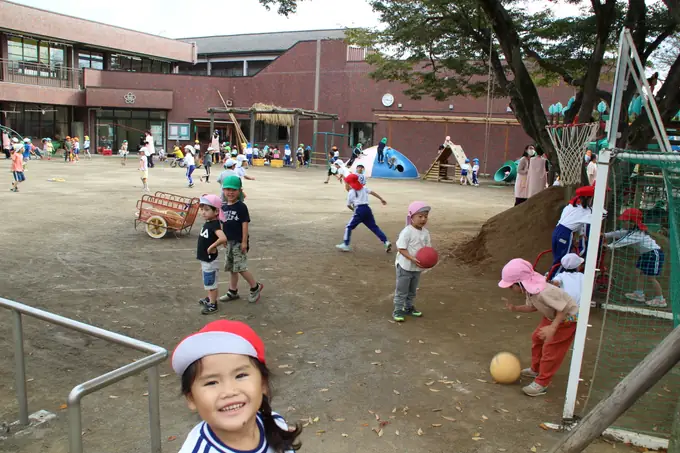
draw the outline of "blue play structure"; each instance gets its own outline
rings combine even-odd
[[[419,176],[418,171],[414,164],[404,155],[399,151],[392,148],[386,147],[384,154],[384,163],[378,163],[377,146],[363,150],[363,155],[356,159],[350,169],[354,171],[357,165],[362,164],[365,168],[365,173],[367,177],[375,178],[396,179],[417,179]]]

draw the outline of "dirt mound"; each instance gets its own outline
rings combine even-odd
[[[551,187],[536,195],[520,205],[507,210],[493,217],[486,221],[477,235],[468,242],[460,246],[453,252],[456,257],[467,264],[476,265],[482,265],[491,272],[499,272],[510,259],[517,258],[523,258],[533,263],[540,252],[551,248],[551,237],[565,203],[564,189],[560,187]],[[548,266],[548,262],[542,260],[539,268]],[[552,259],[546,256],[545,260]]]

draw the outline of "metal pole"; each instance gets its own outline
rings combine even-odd
[[[76,401],[69,401],[68,404],[69,436],[69,453],[83,453],[82,436],[81,402],[82,401],[78,400]]]
[[[159,393],[160,395],[159,373],[158,366],[154,366],[148,370],[148,391],[149,413],[150,426],[151,446],[151,453],[161,453],[161,436],[160,413],[160,404]]]
[[[611,150],[603,150],[598,158],[597,171],[599,183],[595,185],[595,189],[590,228],[590,238],[597,238],[589,241],[586,254],[585,269],[581,295],[581,303],[579,307],[577,326],[576,330],[563,412],[563,420],[568,421],[573,419],[576,401],[589,320],[590,307],[596,271],[599,243],[596,239],[600,237],[603,216]]]
[[[626,74],[628,67],[627,63],[623,60],[628,57],[630,51],[625,38],[625,30],[621,32],[618,53],[618,57],[614,83],[612,94],[612,101],[610,107],[610,117],[608,123],[608,135],[607,140],[611,147],[615,147],[618,136],[618,130],[622,107],[622,101],[626,83]]]
[[[214,112],[210,112],[210,133],[211,141],[214,133]]]
[[[13,331],[14,335],[15,353],[15,365],[16,369],[15,376],[15,380],[17,400],[19,407],[19,420],[22,425],[29,425],[29,419],[26,385],[25,364],[24,357],[23,334],[22,320],[21,315],[18,311],[12,310],[14,326]]]

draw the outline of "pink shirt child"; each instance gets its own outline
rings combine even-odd
[[[23,157],[21,153],[16,152],[11,155],[12,164],[12,168],[11,166],[13,172],[22,172],[24,171],[23,162]]]

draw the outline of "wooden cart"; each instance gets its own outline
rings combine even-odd
[[[178,195],[162,192],[157,192],[153,195],[143,195],[141,199],[137,203],[137,214],[135,220],[135,230],[140,223],[146,224],[146,232],[150,237],[158,239],[162,238],[170,231],[174,232],[176,236],[185,232],[189,234],[198,213],[199,207],[199,198],[190,198]]]

